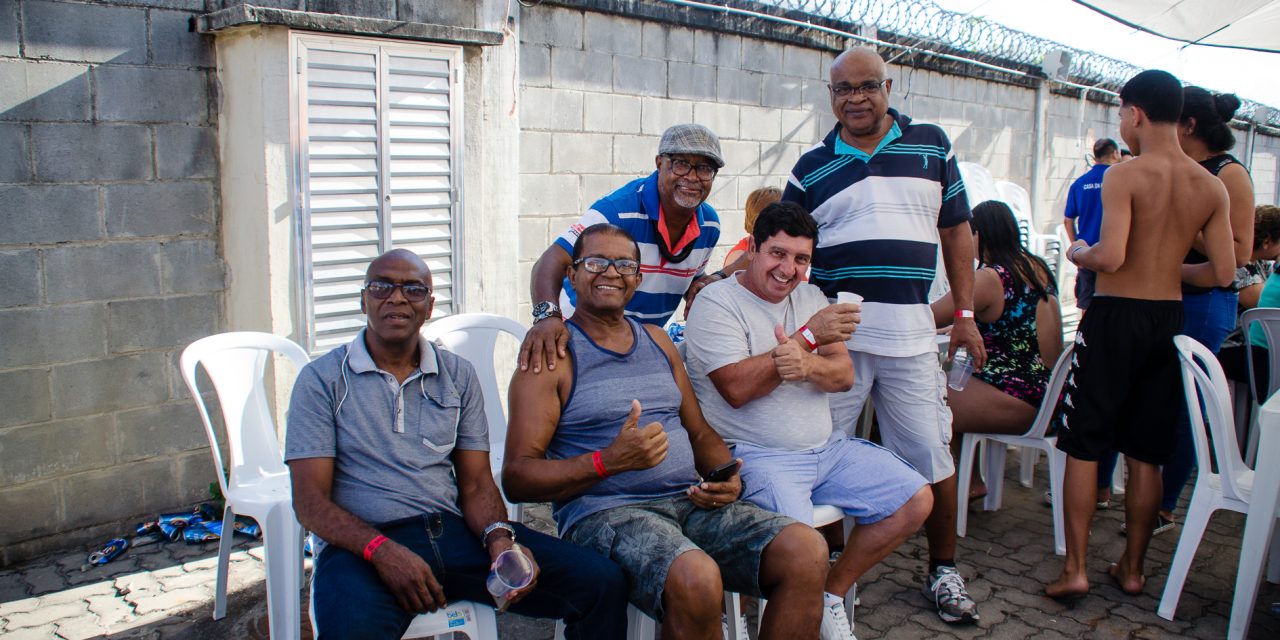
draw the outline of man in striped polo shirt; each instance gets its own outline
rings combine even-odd
[[[533,325],[520,349],[519,367],[539,372],[543,363],[554,370],[557,357],[564,358],[568,336],[560,306],[562,288],[570,305],[575,304],[575,295],[566,277],[573,245],[584,229],[604,222],[626,229],[635,239],[641,251],[641,280],[624,313],[638,322],[664,326],[686,295],[690,298],[704,285],[725,277],[724,271],[704,276],[704,269],[720,235],[719,219],[715,211],[706,201],[717,173],[724,164],[717,135],[698,124],[679,124],[664,131],[655,160],[656,170],[647,177],[636,179],[597,201],[545,251],[533,268],[530,285],[533,305]]]
[[[945,622],[975,622],[979,616],[955,564],[956,478],[949,446],[952,416],[945,402],[945,381],[937,362],[934,321],[926,298],[936,270],[939,244],[958,312],[950,342],[951,355],[964,346],[980,368],[986,355],[972,315],[973,255],[969,205],[949,141],[940,127],[915,122],[887,106],[892,83],[882,58],[871,48],[844,51],[831,65],[829,91],[837,124],[828,136],[799,158],[782,199],[801,203],[817,220],[820,234],[812,259],[811,279],[830,299],[843,290],[863,295],[862,322],[846,345],[854,365],[855,381],[852,390],[830,396],[835,438],[850,435],[868,397],[873,398],[883,443],[913,465],[933,485],[933,509],[925,524],[931,561],[923,590]]]

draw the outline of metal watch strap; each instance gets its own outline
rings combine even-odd
[[[489,538],[492,533],[499,530],[505,530],[510,536],[514,544],[516,539],[516,532],[513,526],[507,522],[503,521],[496,521],[485,528],[482,535],[482,545],[487,547]]]

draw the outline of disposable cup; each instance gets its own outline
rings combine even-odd
[[[959,391],[964,389],[972,374],[973,370],[973,363],[971,358],[967,352],[962,353],[958,351],[955,356],[952,363],[948,378],[948,386],[952,389]]]
[[[489,575],[486,580],[486,585],[489,592],[494,598],[500,610],[505,607],[507,596],[512,592],[528,586],[533,579],[533,565],[527,556],[517,548],[512,548],[505,551],[496,559]]]
[[[851,292],[837,292],[837,304],[843,304],[850,303],[855,304],[859,304],[863,301],[863,297],[861,295]]]

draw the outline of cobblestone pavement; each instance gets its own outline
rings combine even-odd
[[[969,537],[960,540],[960,564],[972,595],[980,602],[981,624],[965,627],[946,626],[931,611],[919,588],[926,563],[923,535],[916,536],[861,581],[855,629],[860,638],[1209,638],[1225,638],[1244,518],[1220,511],[1206,531],[1174,621],[1165,621],[1154,614],[1180,529],[1154,538],[1147,572],[1151,575],[1144,596],[1124,596],[1105,576],[1106,564],[1120,555],[1124,539],[1117,533],[1124,514],[1116,508],[1100,512],[1093,526],[1091,570],[1095,591],[1068,607],[1038,595],[1043,584],[1057,575],[1062,563],[1052,552],[1051,510],[1043,504],[1044,467],[1041,463],[1035,490],[1017,484],[1015,463],[1010,462],[1003,509],[985,513],[976,505],[969,518]],[[110,565],[80,572],[86,552],[74,549],[0,571],[0,635],[9,640],[32,638],[265,638],[265,592],[261,547],[245,541],[232,556],[228,616],[219,622],[211,619],[216,546],[156,545],[131,550]],[[1280,638],[1280,617],[1271,612],[1271,604],[1280,600],[1280,586],[1263,583],[1249,638]],[[551,639],[552,623],[505,614],[498,616],[502,638]],[[550,531],[546,507],[535,507],[526,518],[534,527]]]

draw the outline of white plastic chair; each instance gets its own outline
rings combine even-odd
[[[1037,449],[1045,452],[1050,466],[1050,487],[1055,497],[1052,506],[1056,555],[1065,555],[1064,523],[1061,497],[1067,455],[1056,448],[1056,436],[1045,435],[1055,412],[1063,384],[1069,371],[1074,345],[1067,345],[1054,366],[1041,406],[1030,429],[1021,435],[966,433],[962,437],[957,494],[957,536],[966,536],[969,501],[968,497],[972,476],[973,461],[980,443],[986,442],[986,462],[984,469],[987,479],[988,493],[984,500],[984,510],[990,511],[998,509],[1002,502],[1004,467],[1006,447],[1011,445],[1024,449]]]
[[[958,162],[958,168],[968,196],[968,200],[971,206],[975,205],[988,200],[1000,200],[1001,198],[990,171],[980,164],[969,162]]]
[[[426,324],[421,331],[423,336],[468,361],[473,365],[481,385],[489,431],[491,467],[501,488],[500,475],[504,457],[507,423],[495,367],[495,349],[499,335],[505,333],[514,337],[517,343],[522,342],[527,331],[525,327],[512,319],[488,313],[467,313],[444,317]],[[520,506],[507,502],[509,517],[518,522],[522,514]]]
[[[839,507],[828,505],[814,505],[811,525],[814,529],[843,521],[844,534],[846,538],[856,522],[854,518],[846,515]],[[844,602],[851,629],[854,625],[857,583],[845,594]],[[737,594],[726,593],[726,610],[729,614],[730,620],[741,614],[739,601]],[[757,630],[759,632],[767,602],[766,598],[760,598],[758,607]],[[739,638],[731,626],[727,640],[748,640],[745,638]]]
[[[291,340],[270,334],[254,332],[233,332],[210,336],[196,341],[184,350],[180,363],[181,373],[196,403],[208,437],[218,480],[225,500],[223,522],[232,522],[238,513],[255,519],[263,532],[270,635],[274,638],[300,638],[300,599],[303,565],[303,532],[293,512],[289,470],[284,464],[263,380],[268,357],[275,352],[285,356],[298,371],[310,361],[306,352]],[[197,365],[202,366],[215,386],[227,433],[230,462],[229,475],[224,466],[217,435],[196,380]],[[220,540],[213,619],[222,619],[226,613],[227,576],[233,539],[229,526]],[[293,381],[277,374],[276,381]]]
[[[1254,472],[1243,463],[1236,439],[1225,375],[1215,355],[1200,343],[1184,335],[1174,337],[1182,369],[1183,385],[1199,469],[1190,502],[1158,610],[1159,617],[1172,621],[1191,563],[1213,511],[1225,509],[1247,514],[1253,487]],[[1241,549],[1240,564],[1263,564],[1265,548]],[[1279,554],[1273,554],[1269,572],[1272,579],[1279,577],[1280,565],[1276,560]],[[1208,429],[1213,441],[1212,459],[1216,464],[1216,472],[1212,467],[1209,443],[1205,433],[1204,415],[1208,416]],[[1273,548],[1280,549],[1280,529],[1271,540]]]
[[[527,329],[512,319],[488,313],[468,313],[444,317],[427,324],[421,331],[423,336],[471,363],[475,370],[483,393],[490,443],[490,460],[497,484],[501,488],[500,475],[504,457],[507,422],[498,384],[495,362],[495,349],[499,335],[506,332],[519,342],[523,341]],[[417,638],[458,631],[466,632],[472,640],[497,638],[495,610],[486,604],[462,601],[451,605],[448,609],[417,616],[403,638]],[[522,507],[507,502],[508,517],[515,522],[521,521]]]
[[[995,181],[994,186],[1002,201],[1006,203],[1014,213],[1015,217],[1020,223],[1024,220],[1028,223],[1028,227],[1033,226],[1032,222],[1033,218],[1031,201],[1028,192],[1018,184],[1007,181]]]
[[[1247,443],[1244,460],[1248,466],[1253,467],[1256,463],[1261,405],[1280,388],[1280,308],[1255,308],[1247,310],[1241,315],[1240,322],[1245,338],[1245,348],[1247,368],[1249,373],[1249,394],[1253,399],[1253,408],[1247,434]],[[1257,386],[1254,377],[1254,368],[1251,329],[1254,322],[1259,323],[1266,337],[1266,345],[1258,345],[1269,348],[1269,384],[1264,397],[1256,397],[1255,392]]]
[[[470,640],[497,640],[498,635],[495,612],[492,607],[467,601],[450,602],[448,607],[435,612],[416,616],[401,639],[406,640],[436,636],[446,633],[465,633]]]

